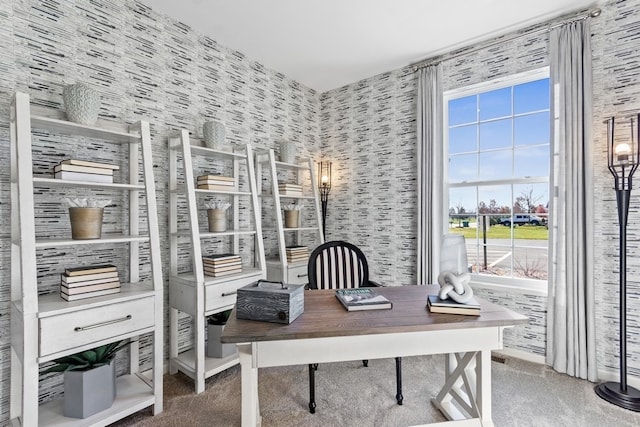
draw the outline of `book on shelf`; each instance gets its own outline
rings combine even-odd
[[[116,288],[108,289],[97,291],[84,293],[72,295],[69,295],[62,292],[60,294],[63,299],[67,301],[73,301],[112,294],[119,293],[121,290],[120,286]]]
[[[466,303],[459,303],[455,301],[447,299],[445,300],[440,299],[438,295],[428,295],[427,306],[430,312],[434,313],[455,314],[479,316],[481,313],[480,305],[474,297]]]
[[[64,171],[54,172],[54,178],[57,179],[73,181],[79,181],[101,183],[113,183],[113,176],[100,174],[79,172],[68,171],[62,170]]]
[[[111,164],[75,159],[65,159],[60,162],[60,164],[72,165],[85,166],[97,168],[101,168],[115,170],[119,170],[121,166]]]
[[[215,185],[222,186],[230,188],[233,188],[235,184],[234,182],[225,181],[213,180],[198,180],[197,183],[198,186],[205,185]]]
[[[210,190],[223,191],[233,191],[235,187],[226,185],[208,184],[202,184],[198,183],[197,188],[198,189]]]
[[[61,281],[61,285],[68,287],[79,287],[98,284],[106,283],[115,281],[119,281],[119,279],[116,275],[116,277],[110,277],[98,279],[90,280],[84,280],[73,282],[66,282],[63,278]]]
[[[242,269],[242,264],[239,262],[235,263],[216,265],[204,263],[203,262],[203,267],[208,270],[214,272],[218,272],[231,270],[238,269]]]
[[[108,272],[118,271],[115,265],[109,264],[103,264],[101,265],[86,266],[80,267],[76,267],[66,268],[64,274],[68,276],[74,276],[99,273]]]
[[[204,270],[206,276],[219,277],[234,274],[241,273],[242,271],[242,267],[236,269],[224,271],[212,271],[206,268]]]
[[[61,279],[63,283],[71,284],[72,283],[93,281],[98,279],[117,278],[119,273],[116,271],[109,271],[107,272],[87,274],[74,276],[68,276],[64,274],[61,275]]]
[[[354,311],[380,309],[392,309],[392,302],[382,295],[370,288],[354,288],[352,289],[341,289],[334,291],[337,298],[347,311]]]
[[[115,281],[110,281],[91,285],[75,286],[68,287],[61,283],[60,291],[68,295],[72,295],[91,292],[107,289],[119,288],[121,285],[119,280]]]
[[[286,252],[286,253],[291,254],[305,253],[306,255],[309,252],[308,247],[304,246],[290,246],[285,248]]]
[[[222,254],[218,254],[204,255],[202,256],[203,260],[208,261],[220,261],[227,260],[240,259],[240,255],[231,253],[220,253]]]
[[[54,167],[54,172],[67,171],[79,172],[88,173],[92,173],[106,175],[113,175],[113,171],[112,169],[92,167],[86,166],[73,165],[63,164],[59,164]]]
[[[197,180],[200,181],[213,180],[234,182],[236,178],[232,177],[219,175],[211,174],[207,174],[209,175],[202,175],[197,177]]]
[[[203,258],[203,264],[213,266],[231,265],[240,264],[242,263],[242,259],[238,256],[238,257],[224,259],[218,260],[212,260]]]

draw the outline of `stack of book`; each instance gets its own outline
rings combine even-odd
[[[227,276],[225,275],[236,274],[242,272],[242,264],[240,255],[227,253],[225,254],[221,254],[207,255],[202,257],[205,275],[214,277]]]
[[[427,306],[430,312],[435,313],[440,313],[457,314],[477,316],[481,314],[480,306],[476,299],[474,298],[465,303],[459,303],[451,299],[442,300],[436,295],[429,295],[428,297]]]
[[[113,176],[114,170],[118,170],[119,166],[115,165],[75,159],[67,159],[62,161],[54,167],[54,178],[63,180],[78,181],[106,183],[113,183]]]
[[[291,264],[292,263],[306,262],[309,258],[309,254],[308,247],[304,246],[286,246],[286,252],[287,262]]]
[[[392,309],[392,302],[372,288],[352,288],[350,289],[341,289],[334,291],[337,298],[347,311],[356,311],[380,309]]]
[[[106,264],[108,265],[100,265],[71,268],[67,268],[61,276],[61,280],[60,291],[61,297],[67,301],[72,301],[111,294],[119,293],[121,289],[117,269],[114,265]]]
[[[298,184],[286,183],[279,183],[278,187],[280,195],[285,196],[290,196],[297,197],[303,195],[302,185]]]
[[[202,175],[197,177],[197,188],[200,189],[214,190],[227,191],[233,191],[235,187],[235,180],[233,177],[229,177],[220,175]]]

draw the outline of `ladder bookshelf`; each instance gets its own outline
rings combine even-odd
[[[92,127],[63,120],[61,112],[46,108],[31,106],[28,93],[16,92],[10,109],[11,151],[11,222],[12,226],[11,313],[12,318],[11,349],[11,383],[10,416],[13,425],[34,426],[89,426],[109,424],[152,405],[154,415],[162,412],[163,334],[163,286],[149,123],[144,121],[129,125],[102,122]],[[61,398],[39,405],[39,365],[65,356],[119,340],[132,340],[129,350],[129,371],[116,380],[117,397],[112,407],[84,419],[64,418]],[[38,205],[48,193],[67,191],[76,192],[80,189],[115,195],[127,202],[117,207],[128,220],[114,226],[119,232],[103,233],[102,237],[90,240],[73,240],[70,235],[59,235],[65,221],[58,217],[53,228],[51,218],[43,217]],[[112,257],[127,265],[128,280],[122,280],[120,293],[67,302],[56,292],[47,292],[42,282],[56,278],[67,266],[50,263],[52,254],[60,257],[69,256],[79,264],[88,262],[73,258],[77,250],[92,248],[104,255],[109,249]],[[93,150],[96,143],[116,146],[128,160],[128,171],[123,171],[121,183],[103,183],[57,179],[36,169],[65,155],[73,155],[82,149]],[[139,338],[144,335],[152,336],[151,370],[140,372],[140,353]],[[37,272],[45,261],[62,270],[41,278]],[[47,158],[44,145],[50,145],[52,138],[62,139],[54,143],[55,158]],[[50,204],[62,205],[60,195]],[[141,207],[140,198],[144,198],[147,206]]]
[[[265,277],[266,273],[263,242],[260,221],[252,148],[249,144],[235,151],[224,151],[193,144],[187,130],[182,130],[169,137],[170,207],[169,213],[170,263],[170,370],[172,374],[180,371],[194,379],[196,392],[201,393],[204,389],[205,379],[238,363],[237,353],[223,358],[205,357],[206,317],[233,308],[236,301],[236,290]],[[215,277],[205,275],[202,257],[207,250],[222,253],[231,252],[237,255],[242,247],[241,238],[252,238],[250,256],[242,259],[242,272]],[[203,207],[204,201],[211,198],[230,200],[231,228],[224,231],[208,231]],[[229,190],[210,190],[197,188],[195,171],[200,170],[211,161],[214,168],[230,170],[234,184]],[[179,351],[178,335],[180,312],[189,315],[193,321],[193,347],[185,351]],[[186,251],[190,256],[188,261],[181,264],[180,255],[184,256]],[[181,242],[187,248],[183,253],[179,249]],[[247,209],[249,213],[245,215],[240,212]]]

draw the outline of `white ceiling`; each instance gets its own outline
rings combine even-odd
[[[191,26],[196,31],[208,35],[222,45],[241,52],[250,59],[258,62],[320,92],[335,88],[479,41],[503,34],[571,12],[584,9],[595,4],[597,0],[318,0],[142,0],[156,11]]]

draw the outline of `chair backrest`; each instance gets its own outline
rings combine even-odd
[[[310,255],[308,266],[309,289],[330,289],[357,288],[368,284],[368,264],[366,258],[361,250],[354,245],[343,241],[331,241],[318,246]]]

